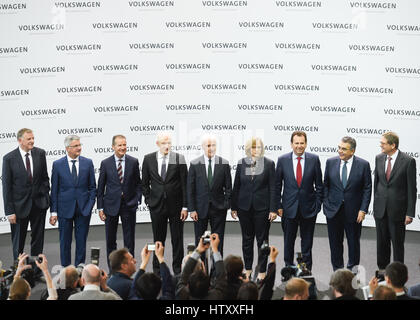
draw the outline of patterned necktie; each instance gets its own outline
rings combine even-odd
[[[29,153],[26,153],[26,168],[28,176],[28,180],[29,178],[30,183],[32,183],[32,175],[30,162],[29,157]]]
[[[347,161],[344,161],[344,164],[342,170],[342,180],[343,188],[345,188],[347,183]]]
[[[121,159],[117,160],[119,161],[117,169],[117,171],[121,185],[123,182],[123,178],[122,163],[123,160]]]
[[[212,170],[211,159],[209,159],[208,172],[208,181],[209,185],[211,185],[213,177],[212,174]]]
[[[388,157],[388,162],[386,172],[386,178],[388,182],[390,180],[391,170],[391,163],[392,157]]]
[[[76,160],[71,160],[72,164],[72,176],[75,184],[76,182],[77,184],[77,171],[75,163],[76,163]]]
[[[162,180],[165,180],[166,176],[166,156],[164,156],[163,159],[161,169],[161,176]]]
[[[303,157],[298,157],[298,162],[296,170],[296,178],[298,186],[299,187],[301,186],[302,178],[302,169],[301,162],[300,162],[302,158]]]

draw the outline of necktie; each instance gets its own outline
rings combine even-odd
[[[347,183],[347,161],[344,161],[344,164],[342,168],[342,180],[343,188],[345,188]]]
[[[75,162],[76,164],[76,160],[71,160],[72,164],[72,175],[75,185],[77,182],[77,172]]]
[[[302,158],[303,157],[298,157],[298,162],[296,170],[296,178],[298,186],[299,187],[301,186],[302,176],[302,169],[301,162],[300,162]]]
[[[212,170],[211,159],[209,159],[208,172],[208,182],[210,186],[212,182]]]
[[[166,156],[164,156],[163,159],[161,169],[161,176],[162,180],[165,180],[166,176]]]
[[[28,176],[30,183],[32,183],[32,175],[30,162],[29,157],[29,153],[26,153],[26,168]]]
[[[121,185],[123,182],[123,178],[122,165],[122,161],[124,160],[120,159],[117,161],[119,161],[117,169],[117,171]]]
[[[391,173],[391,163],[392,157],[388,157],[388,162],[386,172],[386,177],[387,181],[389,181]]]

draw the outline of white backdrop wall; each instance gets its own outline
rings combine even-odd
[[[126,134],[130,154],[142,161],[145,154],[156,150],[155,136],[161,129],[173,132],[173,148],[191,160],[201,154],[200,136],[209,130],[219,136],[218,153],[230,161],[234,178],[237,161],[244,156],[243,142],[253,134],[262,137],[266,147],[266,156],[274,160],[280,155],[290,151],[290,135],[295,129],[305,130],[308,135],[308,151],[319,155],[324,169],[326,159],[336,155],[340,138],[348,134],[357,140],[357,155],[368,160],[374,170],[374,156],[380,152],[379,141],[381,134],[388,130],[396,131],[400,136],[400,149],[416,158],[418,166],[420,149],[418,130],[420,117],[420,64],[418,58],[420,47],[419,1],[353,1],[347,0],[291,1],[259,0],[236,1],[184,0],[162,1],[107,0],[97,1],[0,0],[0,153],[2,157],[17,146],[16,133],[22,126],[34,129],[36,145],[46,150],[50,175],[53,161],[65,155],[64,138],[69,134],[78,134],[83,144],[83,155],[93,159],[97,179],[101,160],[112,154],[111,139],[114,134]],[[150,222],[148,211],[143,202],[136,217],[138,222]],[[0,233],[11,232],[1,202]],[[408,230],[420,230],[419,202],[416,217]],[[364,225],[375,226],[370,204],[370,210]],[[94,207],[91,224],[102,224]],[[317,222],[325,224],[325,216],[320,212]]]

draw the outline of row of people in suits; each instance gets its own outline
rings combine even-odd
[[[74,227],[76,244],[75,265],[84,262],[91,212],[96,199],[100,218],[105,221],[107,254],[116,249],[116,234],[119,218],[121,218],[125,245],[134,257],[134,234],[137,208],[143,195],[150,210],[154,240],[165,243],[169,220],[173,250],[173,272],[179,274],[183,255],[183,221],[190,215],[194,222],[196,245],[210,222],[211,233],[219,233],[220,242],[219,249],[222,254],[227,209],[232,209],[232,218],[239,218],[243,239],[242,246],[246,272],[252,273],[254,237],[259,248],[268,239],[270,223],[280,215],[284,234],[284,257],[286,265],[293,265],[294,245],[299,227],[303,258],[308,268],[312,268],[312,246],[316,217],[323,206],[327,219],[333,269],[343,268],[343,241],[345,232],[349,248],[348,268],[359,264],[361,224],[368,209],[372,191],[371,170],[367,161],[355,156],[356,140],[344,136],[339,145],[339,156],[327,160],[324,181],[318,156],[305,151],[307,144],[306,132],[296,131],[291,136],[291,152],[279,157],[276,167],[273,161],[264,156],[264,145],[260,138],[252,138],[245,144],[246,157],[239,161],[235,176],[233,190],[229,162],[216,154],[216,137],[208,135],[202,139],[204,155],[192,161],[188,170],[184,156],[171,151],[171,136],[166,133],[159,134],[156,143],[159,150],[144,156],[141,179],[138,160],[126,154],[126,138],[121,135],[114,136],[111,144],[115,154],[102,161],[97,189],[92,161],[81,156],[82,145],[78,136],[68,136],[65,140],[67,155],[53,163],[51,182],[51,194],[44,150],[34,147],[34,133],[29,128],[18,131],[19,147],[3,158],[3,192],[5,213],[11,224],[14,259],[23,251],[28,223],[32,228],[31,255],[42,253],[46,210],[50,207],[52,225],[59,223],[61,264],[65,266],[71,263],[72,232]],[[414,218],[416,197],[416,160],[398,150],[399,139],[395,133],[390,132],[383,135],[381,141],[382,153],[375,158],[374,213],[377,229],[377,263],[381,270],[390,262],[391,242],[394,250],[394,260],[403,262],[405,226]],[[265,277],[266,257],[259,254],[258,263],[259,278]],[[154,258],[154,270],[158,271],[158,260]]]

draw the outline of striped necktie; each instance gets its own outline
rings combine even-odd
[[[121,159],[117,160],[119,161],[117,169],[117,171],[121,185],[123,182],[123,178],[122,163],[123,160]]]

